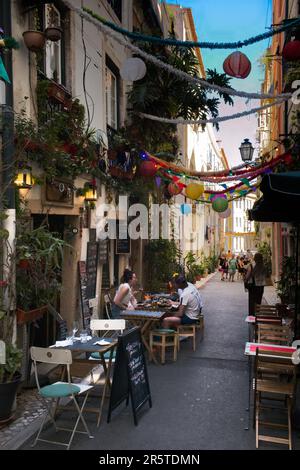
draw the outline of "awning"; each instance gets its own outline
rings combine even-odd
[[[263,177],[260,188],[263,193],[263,195],[254,205],[252,209],[247,212],[250,220],[266,222],[281,222],[300,223],[300,174],[299,170],[294,172],[277,173],[266,175]]]

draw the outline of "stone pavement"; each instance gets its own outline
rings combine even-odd
[[[80,434],[74,438],[73,449],[91,449],[104,450],[121,449],[184,450],[225,449],[238,450],[255,449],[255,433],[252,427],[247,430],[249,414],[246,410],[248,395],[248,363],[244,353],[244,348],[248,335],[248,329],[245,319],[247,312],[247,295],[244,291],[242,282],[220,282],[218,272],[201,290],[204,299],[205,331],[203,340],[198,336],[197,351],[193,353],[190,340],[182,342],[179,357],[176,363],[170,362],[163,366],[150,364],[148,368],[153,404],[152,410],[145,406],[141,412],[138,427],[134,426],[130,406],[121,405],[114,413],[110,425],[103,419],[101,426],[97,429],[95,423],[96,416],[87,414],[86,419],[95,438],[91,440]],[[286,446],[261,443],[260,449],[286,449]],[[299,429],[294,434],[294,448],[300,449]],[[57,446],[39,443],[35,449],[56,449]],[[31,439],[21,447],[26,450],[30,448]],[[47,432],[53,436],[51,427]]]

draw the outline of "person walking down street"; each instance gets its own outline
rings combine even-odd
[[[237,267],[237,261],[234,254],[232,254],[231,259],[229,261],[229,283],[230,281],[234,282],[234,279]]]
[[[169,328],[176,327],[180,325],[191,325],[196,323],[199,319],[201,311],[202,311],[203,303],[202,299],[198,290],[192,283],[187,282],[185,276],[181,273],[175,280],[176,286],[179,291],[181,289],[180,299],[178,309],[178,311],[169,316],[164,319],[162,324],[164,328]]]
[[[137,278],[135,273],[129,269],[125,269],[122,279],[122,282],[119,287],[114,298],[112,308],[112,319],[120,318],[121,310],[134,310],[137,304],[137,300],[134,296],[133,289],[137,282]]]
[[[224,270],[226,262],[226,257],[224,253],[223,252],[219,258],[219,263],[221,274],[221,281],[224,281]]]
[[[229,263],[227,258],[225,258],[224,265],[224,269],[223,267],[224,273],[224,275],[226,280],[228,279],[228,275]],[[223,279],[224,281],[224,278]]]
[[[261,253],[256,253],[254,256],[254,261],[250,262],[247,268],[247,272],[245,276],[245,286],[248,290],[248,295],[249,315],[255,315],[255,304],[261,304],[264,291],[264,287],[266,284],[266,269],[263,262],[263,257]]]
[[[238,275],[238,279],[243,280],[244,278],[245,269],[244,264],[244,258],[245,257],[241,256],[237,258],[237,265]]]

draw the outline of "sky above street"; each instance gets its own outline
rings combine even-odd
[[[183,0],[179,2],[173,2],[192,9],[194,20],[199,41],[220,42],[230,42],[247,39],[267,31],[272,22],[272,0],[253,0],[249,1],[239,0]],[[217,140],[222,140],[219,144],[225,150],[230,166],[241,163],[239,147],[244,138],[249,138],[256,149],[258,145],[255,136],[257,124],[257,115],[253,115],[220,124],[220,131],[215,133]],[[238,90],[259,92],[263,78],[263,70],[259,63],[259,59],[263,54],[269,43],[270,39],[240,49],[243,53],[247,55],[252,64],[252,71],[246,79],[232,79],[231,86]],[[218,72],[223,73],[223,61],[234,50],[219,50],[201,49],[205,68],[215,68]],[[260,100],[251,100],[246,103],[247,100],[234,97],[235,107],[220,106],[220,116],[236,113],[260,106]]]

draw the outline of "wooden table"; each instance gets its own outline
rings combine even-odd
[[[100,404],[100,408],[89,408],[85,407],[84,411],[93,412],[98,414],[97,427],[100,425],[104,402],[106,394],[107,388],[110,388],[110,374],[112,362],[113,354],[114,350],[117,345],[117,340],[112,340],[109,344],[102,346],[95,344],[98,340],[99,342],[102,338],[109,342],[109,338],[103,338],[94,336],[92,339],[85,343],[81,343],[80,341],[75,341],[72,345],[64,346],[59,346],[59,348],[66,349],[70,350],[74,355],[74,362],[83,363],[87,363],[91,365],[98,362],[103,366],[105,379],[104,386],[102,393]],[[95,352],[99,353],[100,359],[89,359],[90,355]],[[108,365],[103,355],[108,352],[111,352],[108,361]],[[86,357],[82,357],[83,354]]]
[[[129,310],[121,311],[121,317],[125,319],[130,321],[132,324],[141,328],[141,334],[143,343],[147,350],[149,354],[149,359],[153,361],[154,363],[158,364],[158,362],[154,356],[151,350],[149,343],[149,333],[153,326],[161,321],[166,314],[166,312],[164,311]]]

